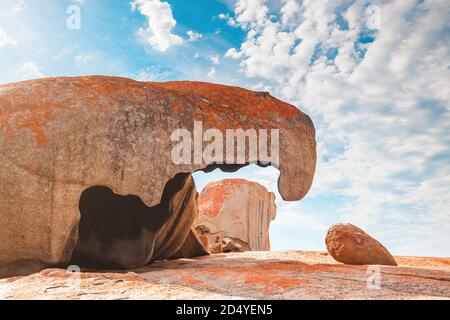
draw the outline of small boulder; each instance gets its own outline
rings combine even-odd
[[[212,245],[209,248],[211,254],[219,254],[223,253],[222,243],[216,243]]]
[[[222,239],[222,250],[224,253],[231,252],[240,252],[251,251],[251,250],[248,244],[244,241],[240,239],[236,238],[234,238],[226,237]]]
[[[391,265],[396,266],[397,264],[394,258],[382,244],[370,236],[361,229],[351,224],[336,224],[331,226],[327,233],[325,241],[327,249],[332,257],[339,262],[352,265]]]

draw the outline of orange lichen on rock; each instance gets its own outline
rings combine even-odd
[[[242,266],[238,267],[234,266],[230,268],[226,266],[210,266],[201,268],[181,277],[180,282],[186,285],[192,286],[198,289],[208,290],[217,289],[204,279],[209,279],[213,278],[219,281],[227,282],[232,281],[234,286],[252,286],[266,294],[282,289],[286,289],[298,286],[308,285],[311,283],[304,279],[292,277],[292,274],[288,271],[298,271],[292,264],[286,268],[277,268],[277,263],[270,262],[266,263],[262,263],[256,266]]]
[[[289,121],[295,118],[310,119],[305,114],[295,107],[268,95],[261,95],[256,92],[237,87],[190,81],[181,81],[161,83],[142,82],[116,77],[87,76],[74,78],[65,77],[40,79],[4,85],[0,89],[0,93],[4,93],[0,100],[0,127],[6,131],[9,138],[14,137],[15,129],[26,128],[31,130],[35,137],[37,146],[44,146],[49,138],[45,133],[46,124],[57,117],[57,110],[68,109],[81,105],[87,105],[105,112],[120,105],[124,98],[151,105],[158,101],[167,100],[174,112],[180,112],[187,106],[198,108],[198,112],[192,115],[194,120],[205,121],[205,127],[220,128],[224,130],[230,128],[241,128],[246,129],[253,126],[246,121],[237,124],[235,117],[231,116],[227,118],[225,113],[238,114],[244,119],[260,118],[277,128],[281,127],[279,120]],[[24,125],[16,128],[10,121],[12,117]],[[26,84],[28,86],[18,94],[15,89]],[[108,103],[103,103],[99,97],[108,97]],[[305,120],[313,132],[314,128],[310,120]],[[272,121],[268,119],[267,114],[277,119]],[[8,96],[7,92],[15,92]]]
[[[92,272],[71,272],[67,270],[61,269],[45,269],[39,273],[44,276],[51,277],[69,279],[79,278],[82,279],[95,278],[99,278],[99,274]],[[118,280],[125,281],[133,281],[150,282],[144,278],[133,272],[128,272],[126,273],[101,273],[100,277],[104,278],[113,277]]]
[[[46,124],[55,118],[52,108],[48,105],[44,104],[33,108],[13,108],[11,103],[7,101],[2,103],[0,111],[0,128],[4,129],[7,135],[8,139],[13,139],[16,134],[16,129],[28,129],[32,134],[38,147],[44,146],[48,140],[48,135],[46,131]],[[28,102],[26,97],[20,98],[20,103],[27,105]]]
[[[283,119],[288,121],[298,118],[307,117],[304,113],[294,106],[279,100],[267,93],[261,93],[252,91],[238,87],[228,86],[204,82],[184,81],[152,83],[152,85],[169,90],[188,100],[204,112],[196,115],[196,120],[205,121],[208,126],[222,129],[233,128],[237,127],[235,123],[214,115],[219,114],[223,112],[240,114],[244,118],[251,119],[257,117],[264,119],[269,114],[274,118]],[[250,128],[252,126],[243,120],[240,127],[244,129]],[[272,122],[278,126],[280,122]]]
[[[218,266],[207,266],[191,270],[188,275],[181,275],[180,282],[187,285],[203,290],[212,290],[211,283],[205,279],[214,279],[218,282],[226,282],[233,281],[233,285],[238,287],[243,286],[252,286],[266,295],[281,289],[285,290],[298,287],[311,285],[312,282],[298,275],[309,275],[332,274],[341,276],[349,276],[357,270],[365,271],[365,269],[357,266],[347,267],[341,265],[323,264],[310,264],[294,261],[261,261],[257,265],[231,266],[222,265]]]
[[[223,244],[223,252],[255,250],[256,251],[270,251],[269,228],[271,221],[275,219],[276,215],[275,195],[263,186],[255,182],[244,179],[224,179],[218,181],[212,182],[205,186],[200,194],[198,199],[199,209],[199,215],[196,221],[196,225],[206,227],[210,232],[211,251],[217,252],[215,246],[218,242]]]
[[[219,213],[223,203],[234,192],[233,187],[238,185],[240,186],[244,185],[253,186],[257,183],[244,179],[233,178],[235,179],[225,179],[215,182],[208,184],[201,192],[199,198],[199,211],[200,211],[207,216],[212,218],[216,217]]]
[[[338,261],[343,263],[357,265],[391,265],[396,266],[397,264],[395,260],[388,250],[379,242],[375,239],[371,237],[361,229],[351,224],[335,224],[328,230],[325,241],[326,243],[327,249],[331,256]]]
[[[438,259],[423,257],[396,257],[400,267],[378,266],[383,278],[378,288],[368,288],[368,266],[353,266],[336,263],[331,256],[309,251],[286,251],[284,252],[250,252],[215,255],[192,259],[161,261],[147,267],[126,274],[114,272],[90,272],[80,276],[79,288],[70,287],[71,276],[66,270],[60,269],[47,270],[25,277],[16,277],[8,279],[0,279],[0,299],[195,299],[367,299],[450,299],[450,274],[449,259],[443,258]]]
[[[279,116],[289,120],[299,116],[303,113],[294,106],[287,104],[271,96],[267,93],[264,94],[258,93],[238,87],[220,85],[211,83],[188,81],[174,81],[176,82],[155,83],[155,85],[178,92],[184,95],[189,95],[203,99],[201,105],[205,111],[214,111],[218,108],[231,108],[241,113],[250,117],[261,116],[265,113],[269,113],[275,116]]]
[[[215,183],[210,183],[207,187],[202,190],[199,197],[199,211],[200,211],[207,216],[212,218],[216,217],[219,213],[223,203],[233,192],[232,186],[240,183],[249,185],[253,185],[254,183],[250,181],[243,179],[225,179]]]
[[[48,136],[46,132],[45,125],[46,121],[50,121],[55,118],[51,111],[46,111],[42,114],[34,113],[26,117],[17,119],[16,123],[18,128],[22,128],[29,129],[33,133],[36,142],[36,146],[39,147],[46,145],[48,141]]]
[[[61,116],[60,110],[65,110],[76,107],[81,104],[88,105],[93,108],[98,108],[103,111],[107,111],[109,107],[116,107],[118,103],[106,105],[98,102],[98,96],[107,95],[112,98],[126,94],[132,96],[137,94],[137,90],[142,89],[145,85],[139,86],[139,82],[130,82],[126,83],[118,81],[112,83],[111,78],[103,77],[81,77],[77,78],[50,78],[3,85],[0,89],[1,96],[0,101],[0,128],[3,128],[7,133],[8,138],[12,139],[16,135],[16,131],[20,129],[29,129],[34,136],[37,147],[42,147],[46,145],[49,138],[46,132],[47,124]],[[98,81],[99,79],[108,81]]]

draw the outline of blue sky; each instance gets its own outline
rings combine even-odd
[[[237,85],[256,90],[265,90],[298,106],[312,117],[317,129],[319,159],[314,184],[308,196],[300,202],[283,202],[277,193],[277,218],[271,228],[272,249],[324,249],[325,230],[333,223],[350,222],[360,226],[385,244],[393,254],[450,256],[450,82],[449,26],[450,4],[444,0],[398,0],[389,1],[341,0],[331,1],[289,0],[120,0],[0,0],[0,84],[49,76],[99,74],[125,76],[144,81],[157,81],[190,79]],[[231,176],[241,176],[258,181],[276,193],[277,169],[248,167],[230,175],[218,172],[194,175],[199,189],[209,181]],[[68,11],[70,5],[80,9],[80,28],[72,30],[67,27]]]
[[[225,21],[215,18],[218,14],[228,11],[228,7],[221,2],[207,1],[197,1],[195,6],[190,5],[185,1],[171,1],[173,16],[178,22],[173,32],[187,39],[187,31],[194,31],[202,34],[202,41],[190,42],[186,40],[178,48],[160,52],[140,40],[137,31],[147,23],[147,18],[137,10],[132,10],[131,1],[86,0],[82,1],[15,1],[1,0],[1,25],[3,32],[13,39],[16,45],[2,45],[1,81],[6,82],[29,78],[33,72],[38,75],[38,71],[46,76],[53,75],[103,74],[112,75],[126,75],[132,77],[149,77],[156,80],[177,79],[204,79],[204,70],[209,65],[214,66],[210,59],[217,55],[222,56],[231,47],[238,45],[246,35],[239,28],[230,28]],[[81,9],[81,27],[78,31],[66,29],[66,21],[70,15],[66,13],[67,8],[75,3]],[[23,75],[16,73],[25,62],[31,62],[36,68],[29,67],[29,75],[25,70]],[[21,7],[20,11],[13,14],[7,14],[15,7]]]

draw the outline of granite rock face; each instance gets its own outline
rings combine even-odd
[[[132,205],[136,213],[147,211],[160,205],[166,186],[180,173],[189,173],[199,170],[207,171],[219,166],[227,170],[235,170],[244,165],[215,165],[211,162],[173,163],[170,150],[175,146],[171,136],[178,128],[194,133],[195,121],[201,122],[204,130],[213,128],[224,134],[227,129],[279,129],[279,168],[280,172],[279,187],[281,195],[287,200],[300,200],[311,186],[316,160],[314,127],[309,117],[293,106],[266,95],[235,87],[195,82],[150,83],[115,77],[91,77],[52,78],[0,85],[0,276],[32,273],[48,266],[63,266],[69,263],[77,243],[79,232],[81,197],[98,192],[112,201],[127,202],[123,197],[135,197],[127,206]],[[148,260],[157,250],[151,245],[140,254],[145,258],[131,259],[129,265]],[[137,226],[128,242],[153,236],[138,234],[142,226]],[[163,236],[152,226],[151,230],[161,239],[172,236],[170,227]],[[196,236],[188,233],[189,243],[200,242]],[[185,245],[183,251],[195,252],[196,246]],[[192,147],[191,158],[195,160],[195,153]],[[208,144],[200,141],[200,147]],[[168,219],[172,218],[162,213]]]
[[[354,265],[387,265],[396,266],[397,264],[394,258],[382,244],[370,236],[361,229],[351,224],[338,224],[331,226],[327,233],[325,241],[327,249],[333,258],[342,263]]]
[[[270,251],[269,226],[271,221],[275,219],[276,215],[275,195],[259,184],[254,182],[243,179],[226,179],[209,183],[201,192],[198,200],[199,206],[199,213],[197,221],[195,223],[198,229],[202,227],[206,229],[209,236],[209,243],[212,245],[216,243],[221,243],[228,248],[223,251],[244,251],[248,250],[261,251]],[[240,250],[230,250],[233,246],[243,248]],[[234,239],[238,239],[244,242],[239,244],[237,240],[230,241]],[[224,243],[225,238],[231,238]]]

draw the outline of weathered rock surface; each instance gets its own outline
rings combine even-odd
[[[275,218],[276,214],[275,195],[259,184],[254,182],[243,179],[225,179],[209,183],[201,192],[198,199],[199,209],[198,219],[195,223],[197,227],[203,226],[208,229],[210,244],[222,242],[224,238],[234,238],[239,239],[247,243],[250,250],[261,251],[265,251],[270,250],[269,227],[271,221]],[[232,245],[227,243],[228,247]]]
[[[0,276],[31,273],[49,266],[67,265],[77,244],[80,215],[80,197],[87,190],[97,186],[111,198],[132,195],[138,197],[139,206],[154,208],[159,205],[168,182],[178,174],[211,169],[211,163],[173,164],[170,151],[174,144],[170,138],[175,129],[184,128],[193,133],[194,121],[202,121],[203,129],[215,128],[224,133],[226,129],[248,128],[263,129],[280,129],[279,189],[285,200],[297,200],[303,197],[311,186],[316,160],[314,127],[309,117],[294,107],[270,96],[235,87],[195,82],[146,83],[123,78],[91,76],[71,78],[52,78],[0,85]],[[147,252],[137,261],[145,261],[154,248],[150,245]],[[229,170],[235,170],[240,166],[231,166]]]
[[[192,225],[198,214],[197,205],[197,192],[192,176],[180,174],[177,178],[171,181],[163,194],[161,202],[157,207],[147,208],[137,196],[119,196],[115,195],[112,199],[102,194],[112,192],[101,188],[89,189],[83,193],[80,203],[81,219],[79,225],[79,234],[76,247],[72,256],[72,262],[78,265],[96,267],[113,267],[134,268],[142,266],[158,259],[167,259],[178,256],[189,257],[208,253],[197,241],[193,245],[188,243],[196,240],[189,234],[194,232]],[[183,248],[187,246],[195,247],[190,252]],[[137,207],[131,211],[129,207]],[[90,196],[88,192],[94,193]]]
[[[396,257],[399,266],[354,266],[337,263],[332,257],[318,252],[296,251],[284,252],[255,252],[233,253],[214,255],[192,259],[183,259],[158,262],[150,266],[127,273],[116,273],[109,271],[105,273],[82,272],[79,278],[61,269],[50,269],[25,277],[18,277],[0,280],[0,299],[380,299],[450,299],[450,258],[412,257]],[[379,287],[367,279],[374,273],[371,268],[377,268],[380,276]]]
[[[379,242],[370,236],[361,229],[351,224],[335,224],[328,230],[325,241],[327,249],[333,258],[342,263],[356,265],[397,265],[396,261],[385,247]]]

